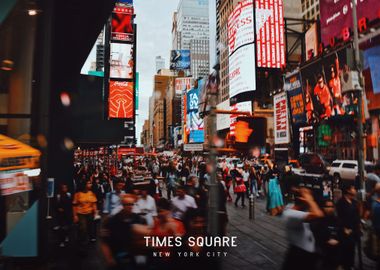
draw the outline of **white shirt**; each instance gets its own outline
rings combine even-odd
[[[157,216],[157,212],[155,200],[149,195],[147,195],[146,199],[140,197],[136,203],[132,212],[146,214],[142,217],[144,217],[146,221],[148,226],[153,226],[153,216]]]
[[[182,220],[186,212],[189,208],[197,208],[197,206],[194,198],[186,194],[184,198],[182,199],[181,199],[177,196],[172,199],[173,210],[172,213],[173,218],[179,219]]]
[[[249,172],[243,171],[242,174],[244,183],[245,181],[246,183],[249,179],[249,174],[250,176]]]
[[[309,213],[289,208],[287,208],[283,213],[283,219],[286,221],[287,237],[290,244],[295,246],[308,252],[313,253],[316,251],[315,239],[313,234],[310,228],[310,224],[305,221],[308,214]]]

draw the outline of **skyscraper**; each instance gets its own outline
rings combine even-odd
[[[203,77],[207,76],[209,72],[209,6],[208,0],[181,0],[178,7],[177,11],[173,16],[173,27],[172,31],[173,37],[173,49],[190,50],[191,56],[191,73],[194,78]]]
[[[156,68],[156,75],[159,71],[160,70],[161,70],[165,68],[165,59],[160,56],[156,56],[155,60]]]

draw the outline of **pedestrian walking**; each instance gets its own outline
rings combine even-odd
[[[65,242],[69,242],[69,229],[72,222],[72,195],[68,191],[68,187],[66,184],[62,184],[58,193],[56,196],[55,201],[56,215],[59,228],[59,247],[65,247]]]
[[[91,181],[87,181],[83,187],[82,191],[75,193],[73,201],[73,217],[74,223],[78,224],[79,228],[78,229],[79,236],[78,238],[81,244],[85,244],[89,238],[91,242],[96,242],[96,231],[95,224],[94,220],[97,214],[97,200],[95,194],[91,190],[92,185]]]
[[[269,212],[272,216],[275,216],[279,214],[283,211],[284,204],[281,190],[278,178],[279,173],[277,169],[275,169],[270,173],[268,185],[267,204],[267,208]]]
[[[315,269],[316,262],[317,260],[315,239],[311,229],[310,223],[324,216],[323,212],[316,203],[310,190],[305,188],[298,188],[294,187],[293,190],[295,197],[295,202],[293,206],[289,206],[283,213],[283,219],[285,220],[287,237],[288,238],[289,246],[282,268],[284,270],[296,270]]]

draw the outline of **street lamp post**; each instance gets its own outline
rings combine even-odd
[[[364,171],[364,155],[363,132],[363,125],[362,121],[363,117],[362,98],[362,90],[360,85],[355,85],[355,89],[357,93],[358,99],[358,114],[357,118],[358,140],[358,145],[357,143],[358,151],[358,175],[360,183],[360,198],[363,202],[365,199],[365,194]],[[356,0],[351,0],[352,8],[353,29],[354,37],[353,43],[354,47],[355,69],[359,76],[359,83],[361,78],[361,72],[360,53],[358,33],[357,14],[357,7]],[[358,245],[359,265],[359,269],[363,269],[361,242],[359,238]]]

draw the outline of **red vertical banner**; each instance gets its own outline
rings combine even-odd
[[[109,115],[108,113],[109,118],[126,118],[130,119],[133,118],[134,111],[134,107],[133,105],[134,101],[133,94],[133,83],[124,81],[110,81],[109,88]]]

